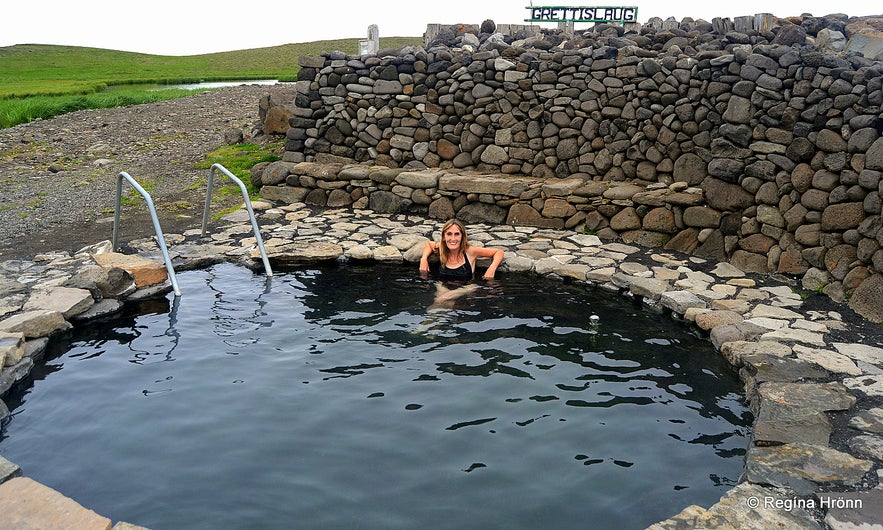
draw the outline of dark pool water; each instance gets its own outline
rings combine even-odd
[[[737,377],[710,345],[667,317],[643,312],[616,295],[533,276],[510,274],[477,289],[448,309],[428,311],[436,288],[410,268],[387,266],[296,269],[268,279],[228,263],[179,275],[183,297],[133,306],[123,318],[85,327],[54,343],[44,366],[5,399],[14,413],[0,434],[0,454],[21,466],[26,475],[58,490],[103,515],[154,528],[643,528],[692,504],[711,505],[736,482],[742,469],[750,417],[742,401]],[[592,313],[600,317],[597,327],[589,324]]]

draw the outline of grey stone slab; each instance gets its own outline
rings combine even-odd
[[[865,457],[871,458],[879,461],[883,461],[883,437],[877,435],[867,434],[852,437],[848,442],[849,448],[859,455]]]
[[[0,395],[4,395],[15,383],[25,378],[30,372],[34,365],[34,362],[32,358],[25,356],[20,362],[15,365],[5,367],[0,374]]]
[[[757,325],[767,329],[771,331],[777,330],[788,327],[788,321],[773,318],[761,317],[755,317],[746,319],[746,321]]]
[[[752,340],[765,332],[766,330],[757,325],[745,322],[734,324],[730,324],[717,326],[711,330],[710,337],[712,343],[718,350],[723,343],[735,341],[743,341]]]
[[[16,294],[0,295],[0,318],[18,311],[21,309],[27,298],[26,294],[18,293]]]
[[[752,317],[764,317],[776,319],[792,320],[797,319],[803,319],[802,315],[796,312],[784,308],[763,304],[759,304],[752,309],[749,314]]]
[[[603,250],[611,252],[624,254],[628,255],[636,253],[641,250],[637,247],[620,243],[607,243],[602,246]]]
[[[152,299],[162,297],[173,290],[172,286],[168,283],[161,284],[152,285],[138,289],[125,297],[126,301],[135,301]]]
[[[237,247],[230,245],[200,244],[175,245],[175,251],[178,255],[180,260],[175,267],[177,271],[206,268],[214,264],[223,262],[225,254]]]
[[[519,255],[509,257],[508,255],[500,267],[501,270],[517,272],[522,271],[529,271],[533,269],[535,261],[531,258]]]
[[[829,376],[826,371],[805,361],[778,356],[773,354],[757,353],[745,355],[742,359],[744,365],[743,370],[754,379],[757,384],[774,381],[779,382],[795,382],[807,379],[820,379]]]
[[[850,389],[858,391],[870,397],[883,397],[883,374],[869,374],[858,377],[844,379],[843,384]]]
[[[827,447],[833,428],[825,413],[800,407],[790,406],[763,406],[756,417],[753,429],[754,442],[759,445],[767,445],[781,443],[796,443],[800,442]]]
[[[51,310],[40,309],[25,312],[17,314],[0,321],[0,331],[13,332],[22,332],[28,338],[33,338],[47,336],[55,332],[68,329],[71,327],[60,312]]]
[[[7,528],[29,529],[33,528],[50,529],[59,528],[85,530],[107,530],[111,528],[111,520],[82,506],[73,500],[46,486],[26,477],[15,477],[0,485],[0,512],[4,516],[3,525]]]
[[[820,509],[826,510],[825,523],[833,530],[877,530],[883,527],[883,490],[877,489],[871,491],[859,492],[826,492],[816,493],[814,497]]]
[[[624,273],[631,276],[640,277],[650,277],[650,269],[645,265],[641,263],[631,262],[620,263],[620,270]]]
[[[0,484],[5,482],[12,478],[23,475],[22,474],[21,468],[17,465],[11,462],[0,456]]]
[[[19,362],[24,355],[25,351],[25,335],[21,332],[11,333],[0,331],[0,370],[5,364],[13,365]]]
[[[791,355],[792,351],[791,347],[785,344],[772,341],[753,342],[749,341],[735,341],[722,344],[720,348],[721,352],[730,363],[736,367],[740,367],[744,364],[743,357],[751,355],[758,354],[773,355],[779,357],[786,357]]]
[[[760,384],[753,402],[759,406],[754,409],[758,410],[768,404],[800,407],[810,410],[825,411],[848,410],[856,403],[856,397],[850,394],[847,388],[842,384],[837,382],[819,383],[789,383],[772,382]]]
[[[597,247],[602,246],[602,242],[598,236],[585,234],[576,234],[567,238],[582,247]]]
[[[810,530],[822,528],[807,510],[800,506],[793,506],[794,497],[793,492],[783,491],[743,482],[726,493],[718,502],[708,509],[692,505],[673,517],[650,526],[647,530],[685,530],[689,529],[732,530],[806,529]],[[792,509],[783,509],[784,506],[792,506]]]
[[[269,259],[274,262],[285,263],[315,262],[335,260],[343,255],[343,248],[338,244],[323,242],[299,242],[291,243],[266,249]],[[252,258],[256,257],[260,258],[260,253],[256,249],[252,251]]]
[[[547,274],[554,273],[562,267],[568,264],[572,260],[572,256],[552,256],[550,257],[544,258],[537,260],[534,264],[534,271],[538,274],[544,275]]]
[[[715,267],[710,273],[720,278],[740,278],[745,276],[745,273],[740,269],[726,262],[721,262],[715,266]]]
[[[86,311],[77,315],[71,319],[74,322],[81,322],[110,315],[118,311],[123,307],[123,303],[117,299],[107,298],[96,303]]]
[[[555,269],[555,274],[565,278],[573,278],[579,280],[585,280],[588,274],[592,269],[586,265],[569,263],[570,264],[565,264]]]
[[[868,345],[856,343],[833,343],[833,346],[841,353],[857,361],[861,361],[870,364],[879,365],[883,365],[883,348],[876,347]]]
[[[385,246],[380,246],[373,250],[374,259],[379,262],[401,263],[404,259],[400,250],[394,246],[390,245],[383,245]]]
[[[670,283],[665,281],[649,278],[636,277],[631,280],[629,287],[629,291],[634,295],[649,299],[654,301],[659,300],[662,294],[671,288]]]
[[[808,330],[788,328],[781,328],[763,334],[760,340],[768,340],[788,342],[796,342],[818,346],[825,346],[826,344],[824,337],[821,333],[816,333]]]
[[[27,341],[25,345],[25,356],[35,360],[39,359],[44,354],[50,340],[46,337],[32,339]]]
[[[866,432],[883,434],[883,408],[878,407],[867,410],[861,411],[851,418],[849,422],[850,427]]]
[[[612,267],[605,267],[603,268],[596,269],[589,271],[586,275],[586,279],[593,282],[603,283],[610,282],[616,270]]]
[[[844,374],[856,376],[861,374],[862,372],[854,362],[846,356],[830,350],[813,348],[798,344],[794,346],[793,350],[798,359],[813,363],[831,372],[839,374]]]
[[[678,315],[683,315],[687,309],[692,307],[697,308],[706,308],[706,303],[695,294],[689,291],[669,291],[660,294],[660,304]]]
[[[848,454],[827,447],[798,443],[770,447],[751,447],[748,451],[745,474],[746,479],[752,483],[791,488],[800,495],[809,495],[819,487],[854,486],[860,484],[864,475],[873,468],[873,462],[856,458]]]
[[[878,57],[883,51],[883,37],[880,37],[878,33],[877,32],[865,34],[858,33],[851,36],[846,46],[846,51],[859,53],[868,58]]]
[[[148,528],[123,521],[119,521],[113,526],[111,530],[149,530]]]

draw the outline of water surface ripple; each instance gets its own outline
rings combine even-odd
[[[710,505],[737,480],[742,469],[750,417],[740,397],[738,379],[711,346],[665,316],[649,314],[611,294],[515,273],[481,286],[449,308],[431,309],[435,284],[400,266],[302,268],[267,279],[228,263],[179,275],[184,297],[134,306],[123,318],[85,327],[54,343],[46,363],[7,400],[14,414],[0,435],[0,453],[33,477],[106,516],[154,528],[469,528],[640,528],[673,515],[689,504]],[[589,323],[591,313],[601,317],[597,327]]]

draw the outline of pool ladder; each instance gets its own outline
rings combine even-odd
[[[115,253],[118,249],[118,241],[121,210],[122,188],[122,183],[124,179],[145,199],[154,227],[158,244],[160,248],[175,296],[180,297],[181,293],[171,261],[153,201],[149,193],[133,178],[126,171],[119,173],[117,178],[115,207],[112,242],[112,248]],[[261,255],[266,274],[269,278],[273,275],[256,218],[254,214],[246,188],[242,181],[220,164],[211,165],[207,187],[207,192],[202,224],[201,237],[205,237],[207,226],[213,186],[214,175],[216,170],[220,171],[235,182],[241,191]]]

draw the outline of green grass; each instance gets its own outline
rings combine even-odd
[[[146,91],[143,84],[171,84],[212,81],[263,79],[295,81],[299,70],[297,57],[338,50],[353,54],[358,52],[358,38],[289,44],[271,47],[189,56],[164,56],[84,47],[26,44],[0,48],[0,129],[41,118],[46,119],[68,112],[89,108],[105,108],[135,104],[192,95],[194,91]],[[422,39],[415,37],[391,37],[381,39],[381,47],[388,48],[422,44]],[[132,86],[105,92],[108,86]]]
[[[36,119],[49,119],[56,116],[77,110],[107,108],[146,103],[193,95],[194,91],[186,90],[165,90],[151,91],[132,89],[116,90],[112,92],[59,96],[35,96],[23,98],[0,99],[0,128],[7,128],[22,123],[27,123]]]
[[[259,189],[251,183],[250,172],[252,167],[258,163],[277,161],[281,159],[280,153],[284,150],[284,141],[280,140],[263,145],[248,143],[224,146],[208,154],[203,162],[196,164],[196,169],[207,169],[216,163],[220,164],[237,177],[244,183],[251,198],[255,200],[259,195]],[[219,196],[237,195],[241,193],[237,185],[218,171],[215,181],[215,194]]]

